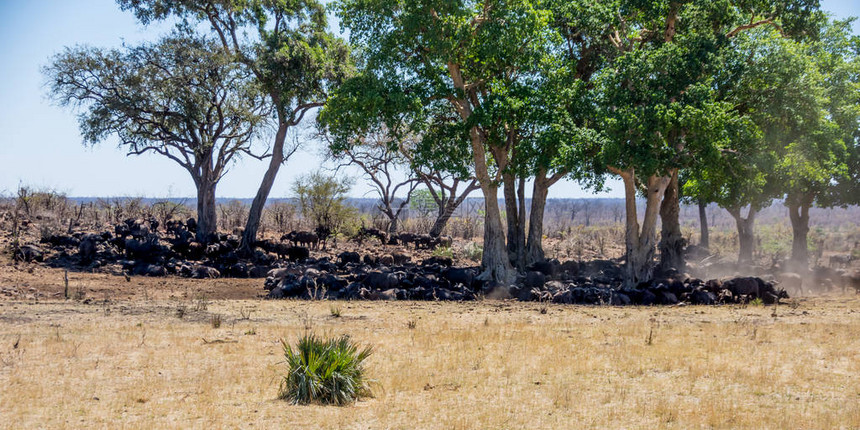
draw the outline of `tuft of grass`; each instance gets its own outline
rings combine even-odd
[[[342,316],[341,309],[339,306],[332,305],[331,307],[330,305],[330,312],[331,316],[335,318],[339,318]]]
[[[282,379],[279,389],[279,398],[297,404],[306,404],[313,403],[343,405],[354,402],[362,398],[372,396],[365,373],[364,362],[372,353],[372,348],[368,346],[362,349],[346,335],[336,338],[324,339],[312,334],[305,334],[299,341],[295,349],[282,339],[288,372]]]
[[[212,328],[216,329],[220,328],[220,327],[222,323],[222,316],[219,314],[213,314],[210,320]]]
[[[196,298],[194,310],[198,312],[207,311],[209,302],[205,295],[205,294],[200,293]]]
[[[483,249],[481,245],[476,244],[472,241],[463,248],[463,257],[470,260],[475,261],[481,261],[483,253]]]
[[[749,305],[754,306],[763,306],[764,303],[763,302],[761,298],[755,298],[749,302]]]
[[[417,322],[414,320],[409,320],[407,323],[407,328],[411,330],[414,330],[417,326]]]
[[[431,255],[437,257],[443,257],[452,258],[454,257],[453,250],[449,247],[446,246],[444,247],[441,246],[434,249]]]

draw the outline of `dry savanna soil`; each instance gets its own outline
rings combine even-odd
[[[263,301],[261,280],[196,280],[173,278],[129,278],[103,274],[69,273],[67,296],[63,270],[34,266],[3,265],[0,276],[0,428],[428,428],[451,429],[506,428],[828,428],[860,429],[860,295],[793,298],[778,307],[751,306],[594,307],[487,300],[467,303]],[[278,384],[285,370],[281,339],[293,342],[308,330],[321,334],[345,334],[375,349],[367,365],[375,396],[350,406],[295,406],[277,399]]]

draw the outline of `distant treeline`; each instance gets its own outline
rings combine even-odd
[[[563,220],[572,225],[605,225],[623,222],[624,210],[624,198],[547,198],[546,213],[552,220]],[[855,224],[860,217],[860,206],[853,205],[842,208],[811,208],[810,217],[814,224],[822,227]],[[80,204],[96,203],[100,200],[137,200],[146,206],[165,201],[185,205],[192,209],[196,206],[196,197],[179,197],[159,198],[123,196],[125,197],[67,197],[70,201]],[[787,223],[787,209],[782,201],[778,200],[759,212],[757,218],[762,224]],[[726,211],[713,202],[707,208],[710,227],[717,229],[734,228],[735,219]],[[455,217],[476,216],[483,210],[483,197],[470,197],[456,210]],[[345,203],[366,214],[376,212],[377,198],[347,198]],[[698,207],[694,205],[682,204],[680,218],[682,224],[689,226],[698,225]],[[217,206],[237,201],[245,206],[251,206],[252,198],[237,198],[221,197],[216,199]],[[298,205],[298,198],[269,198],[266,206],[282,203]],[[404,219],[419,216],[421,212],[413,207],[404,210]],[[644,209],[645,199],[637,200],[640,209]],[[500,206],[504,207],[504,198],[499,198]],[[525,198],[529,208],[531,199]]]

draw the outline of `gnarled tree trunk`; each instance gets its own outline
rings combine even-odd
[[[753,255],[755,242],[754,237],[754,228],[755,218],[757,211],[755,207],[751,206],[746,219],[742,216],[740,207],[735,207],[727,209],[736,222],[739,241],[738,264],[753,264]]]
[[[548,193],[549,183],[544,174],[539,173],[536,177],[534,182],[529,225],[525,257],[525,263],[527,266],[546,259],[542,246],[543,224],[546,202]]]
[[[524,271],[525,261],[525,231],[524,178],[516,178],[514,175],[504,174],[504,188],[507,228],[507,248],[510,261],[513,267],[520,271]]]
[[[423,176],[422,180],[430,191],[438,206],[438,210],[437,215],[429,234],[434,237],[439,237],[442,233],[448,222],[462,202],[475,190],[480,188],[476,180],[469,181],[462,193],[457,195],[460,183],[460,179],[455,179],[451,185],[446,185],[443,178],[439,177],[437,180],[433,180],[427,175],[418,174]],[[439,188],[438,192],[433,189],[434,182]]]
[[[216,190],[217,183],[220,175],[213,167],[212,157],[211,153],[203,153],[196,157],[195,161],[193,166],[189,165],[187,169],[191,175],[196,187],[197,195],[197,224],[195,237],[198,242],[203,243],[208,243],[213,234],[217,231]]]
[[[679,200],[679,193],[678,170],[674,168],[669,184],[666,188],[660,209],[660,215],[662,226],[660,247],[660,268],[664,271],[671,269],[675,269],[681,272],[685,271],[684,248],[686,244],[681,232],[679,218],[680,209]]]
[[[545,254],[542,245],[544,216],[549,187],[553,185],[566,175],[567,171],[560,171],[556,172],[551,176],[547,177],[546,169],[540,169],[535,176],[529,221],[528,232],[525,255],[525,262],[526,266],[545,260]]]
[[[198,242],[204,243],[208,243],[210,238],[217,230],[217,218],[215,193],[216,189],[216,184],[209,175],[204,175],[198,180],[197,191],[197,223],[196,238]]]
[[[503,228],[497,195],[498,187],[492,184],[482,185],[485,202],[485,215],[484,244],[482,260],[482,270],[481,279],[494,282],[499,286],[507,287],[513,284],[516,273],[510,262],[505,244],[505,234]]]
[[[248,217],[242,238],[240,252],[248,254],[253,250],[256,240],[262,217],[263,210],[277,174],[281,166],[284,162],[284,145],[288,128],[288,124],[282,121],[279,126],[274,142],[272,156],[257,193],[254,198],[250,207]]]
[[[403,201],[398,205],[396,209],[393,208],[390,202],[384,206],[380,205],[379,208],[382,213],[389,219],[389,222],[387,230],[388,234],[393,235],[397,233],[399,229],[400,220],[400,216],[403,210],[408,204],[409,199]]]
[[[399,228],[399,217],[396,215],[389,215],[389,220],[388,231],[387,229],[388,234],[392,235],[396,234]]]
[[[448,198],[445,203],[441,208],[430,230],[429,234],[433,237],[439,237],[458,206],[456,200],[453,198]]]
[[[481,131],[476,127],[472,127],[470,134],[475,164],[475,172],[484,197],[485,211],[484,245],[482,259],[482,272],[479,276],[479,279],[490,282],[495,287],[501,287],[506,289],[513,285],[516,275],[516,271],[510,262],[506,247],[505,233],[502,223],[498,199],[498,182],[490,177],[484,146],[485,140]],[[498,166],[501,170],[505,166]]]
[[[626,221],[626,232],[625,236],[626,260],[624,274],[624,282],[626,286],[633,287],[645,282],[650,282],[653,278],[653,273],[656,242],[656,222],[662,199],[671,177],[650,176],[647,182],[645,214],[641,228],[638,222],[636,203],[635,169],[622,170],[610,168],[612,172],[621,176],[624,183],[625,191]]]

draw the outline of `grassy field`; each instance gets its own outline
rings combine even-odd
[[[0,302],[0,428],[433,428],[450,429],[511,428],[860,428],[860,298],[832,296],[800,299],[779,307],[750,306],[635,308],[564,306],[494,301],[468,303],[263,301],[153,295],[148,301],[139,294],[131,298],[84,302],[12,298]],[[293,406],[275,398],[284,366],[280,338],[293,342],[306,330],[335,335],[345,333],[376,350],[368,363],[376,397],[348,406]]]

